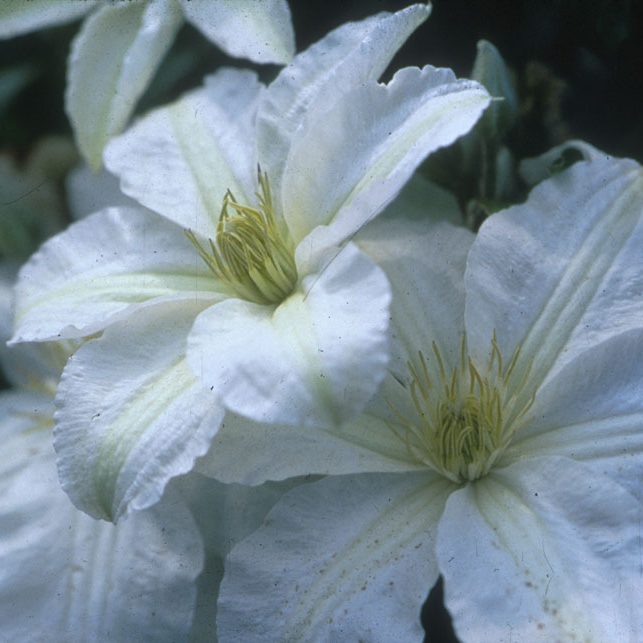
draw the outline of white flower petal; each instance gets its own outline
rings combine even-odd
[[[213,395],[203,389],[190,372],[185,361],[185,341],[193,320],[204,306],[184,301],[163,304],[145,309],[133,318],[110,327],[101,337],[82,346],[68,362],[58,387],[55,439],[61,483],[76,506],[94,516],[115,521],[129,511],[143,509],[157,502],[170,479],[191,469],[195,459],[205,453],[223,418],[223,412]]]
[[[285,64],[289,62],[295,51],[294,35],[289,8],[286,0],[264,0],[260,2],[244,0],[179,0],[186,18],[210,40],[232,56],[247,58],[255,62]]]
[[[420,622],[420,609],[438,574],[433,555],[434,528],[451,485],[429,474],[383,474],[328,478],[291,491],[276,505],[261,528],[232,550],[228,559],[218,605],[219,638],[231,642],[311,640],[317,641],[366,640],[370,642],[421,641],[424,635]]]
[[[35,394],[44,399],[46,411],[39,407],[35,413],[41,416],[43,422],[49,423],[53,414],[53,396],[62,370],[69,356],[76,346],[69,342],[29,343],[7,346],[13,327],[13,315],[11,310],[13,303],[13,284],[16,278],[17,267],[8,262],[0,262],[0,325],[0,370],[10,385],[22,389],[17,395]],[[27,410],[28,416],[33,412]],[[35,404],[35,408],[41,405]]]
[[[87,336],[128,315],[134,310],[154,301],[177,299],[208,301],[216,301],[216,282],[184,234],[173,224],[145,211],[129,208],[112,208],[83,219],[46,243],[21,270],[16,290],[16,321],[14,342]]]
[[[3,441],[14,435],[26,431],[32,431],[36,429],[51,428],[53,424],[53,401],[51,396],[39,392],[12,389],[0,391],[0,425],[2,429]],[[5,461],[7,467],[14,466],[18,469],[22,465],[19,459],[11,465],[11,459],[6,456]]]
[[[430,6],[417,4],[393,14],[383,12],[359,22],[344,24],[298,55],[269,87],[259,108],[258,121],[258,148],[263,169],[269,172],[271,181],[277,194],[290,143],[291,134],[297,129],[308,109],[319,97],[329,92],[338,94],[353,86],[368,80],[376,80],[384,71],[396,52],[411,34],[430,14]]]
[[[457,365],[464,331],[464,289],[463,278],[467,253],[475,235],[462,227],[452,225],[448,220],[455,217],[454,206],[430,185],[428,190],[414,178],[383,215],[368,225],[355,236],[355,243],[385,271],[391,283],[393,296],[390,330],[392,342],[388,374],[381,386],[378,395],[369,403],[368,412],[394,425],[399,424],[399,416],[414,417],[416,412],[409,391],[399,384],[410,380],[409,362],[417,364],[419,351],[426,359],[426,366],[434,381],[439,381],[440,373],[433,352],[433,343],[439,351],[446,368]]]
[[[531,419],[524,431],[518,433],[504,457],[507,461],[517,457],[544,455],[563,455],[588,462],[614,479],[640,498],[643,479],[643,353],[643,330],[633,330],[610,339],[583,352],[567,365],[539,391],[530,413]]]
[[[283,212],[295,241],[300,241],[318,225],[331,225],[335,244],[347,238],[376,215],[395,197],[423,159],[439,148],[451,143],[473,126],[489,103],[490,97],[483,87],[473,81],[457,80],[451,71],[428,66],[421,69],[409,67],[398,71],[388,84],[362,83],[342,93],[329,92],[312,104],[302,127],[294,135],[283,177],[282,192]]]
[[[8,438],[2,424],[4,456],[0,464],[0,617],[3,638],[8,641],[108,641],[123,642],[137,640],[173,641],[186,639],[191,624],[196,592],[195,580],[202,565],[202,546],[196,527],[187,509],[176,497],[168,495],[154,509],[137,515],[117,526],[91,519],[74,508],[58,485],[50,431],[33,431]]]
[[[226,484],[193,471],[172,481],[170,488],[177,489],[192,512],[202,534],[207,555],[217,557],[222,560],[236,543],[247,537],[259,527],[272,507],[287,491],[307,482],[312,482],[313,477],[297,478],[279,482],[270,482],[256,486],[250,486],[235,484]]]
[[[572,139],[552,148],[545,153],[535,157],[521,160],[519,164],[519,172],[524,181],[531,186],[551,177],[560,164],[570,155],[580,157],[577,159],[589,161],[602,159],[607,161],[611,158],[608,154],[581,140]]]
[[[459,355],[460,343],[464,328],[464,314],[465,298],[463,278],[468,251],[475,237],[471,232],[446,220],[454,216],[453,205],[448,200],[440,201],[441,191],[437,190],[437,201],[433,186],[420,186],[414,179],[387,211],[355,236],[355,243],[385,271],[392,287],[393,297],[391,326],[392,344],[390,370],[400,376],[406,375],[408,361],[415,358],[420,350],[428,357],[432,352],[432,342],[436,343],[446,364],[454,364]],[[416,208],[422,215],[422,219],[414,217]],[[415,199],[421,195],[423,203],[416,204]]]
[[[537,386],[586,348],[622,331],[640,326],[643,318],[643,223],[643,173],[639,165],[629,160],[595,161],[579,163],[535,188],[526,203],[495,214],[483,224],[469,255],[465,284],[467,291],[466,323],[471,353],[481,362],[486,361],[494,329],[503,356],[508,359],[519,344],[522,348],[519,369],[530,367],[530,390],[524,394],[530,397]]]
[[[95,0],[90,0],[79,2],[51,2],[51,0],[4,0],[0,5],[0,38],[8,38],[27,33],[38,29],[67,23],[80,18],[97,4]]]
[[[438,529],[437,554],[445,585],[445,603],[453,618],[456,632],[461,639],[468,641],[529,641],[546,643],[559,640],[624,641],[641,640],[637,622],[640,618],[640,504],[620,486],[589,468],[566,458],[540,458],[520,461],[452,494],[448,501]]]
[[[67,113],[73,126],[79,148],[92,167],[96,170],[100,165],[103,148],[110,138],[121,131],[172,42],[182,21],[182,16],[174,0],[156,0],[150,3],[119,3],[103,6],[86,20],[73,43],[68,64],[68,81],[65,100]]]
[[[203,570],[197,581],[197,604],[189,640],[195,642],[216,640],[216,604],[221,580],[223,576],[224,558],[233,546],[258,528],[271,508],[286,492],[301,483],[300,479],[277,483],[269,483],[255,487],[221,483],[193,472],[176,480],[176,486],[192,512],[204,540],[206,558]]]
[[[188,341],[188,360],[193,372],[219,395],[226,408],[254,420],[303,426],[326,426],[340,423],[359,413],[376,390],[384,375],[388,356],[387,333],[390,290],[384,273],[354,246],[349,244],[320,273],[307,276],[297,291],[276,308],[230,298],[206,310],[196,320]]]
[[[381,419],[365,414],[335,429],[303,429],[297,426],[256,423],[228,413],[207,454],[195,465],[198,471],[224,482],[257,485],[269,480],[279,480],[307,474],[340,474],[370,472],[394,472],[415,470],[421,467],[411,459],[402,439],[397,438],[386,422]]]
[[[123,192],[171,220],[206,237],[213,237],[226,191],[230,189],[238,200],[247,203],[255,203],[257,165],[255,148],[254,123],[257,103],[263,87],[254,72],[225,68],[205,80],[205,86],[184,96],[171,105],[155,110],[143,118],[124,134],[111,142],[105,151],[105,164],[109,170],[120,177]]]
[[[97,211],[114,206],[122,206],[135,207],[139,204],[121,192],[118,179],[104,169],[97,172],[92,171],[88,165],[82,164],[71,171],[67,176],[65,184],[68,204],[73,219],[77,220]]]

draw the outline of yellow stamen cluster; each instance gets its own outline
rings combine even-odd
[[[431,377],[427,360],[422,352],[418,352],[417,363],[408,363],[410,382],[407,388],[418,416],[411,420],[394,409],[404,432],[395,432],[402,438],[413,457],[457,483],[475,480],[487,474],[509,443],[523,417],[533,402],[533,397],[520,408],[516,408],[516,399],[527,383],[529,368],[525,369],[517,382],[513,381],[521,349],[517,348],[506,367],[494,335],[489,362],[485,369],[480,369],[467,354],[466,337],[462,339],[459,364],[448,373],[437,345],[432,345],[438,377]]]
[[[241,298],[261,304],[273,304],[281,302],[294,290],[297,280],[297,272],[294,257],[294,248],[285,225],[280,226],[275,216],[268,178],[259,171],[258,207],[254,208],[239,203],[230,191],[226,193],[216,231],[216,241],[209,239],[209,249],[204,248],[192,231],[185,231],[188,237],[205,263],[216,276],[225,283]]]

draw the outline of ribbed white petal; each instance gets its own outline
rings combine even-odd
[[[421,70],[409,67],[398,71],[388,84],[361,83],[343,92],[328,92],[311,106],[302,127],[293,135],[282,183],[282,203],[284,214],[295,240],[300,241],[318,225],[331,225],[329,233],[333,242],[343,241],[374,217],[395,197],[423,159],[439,148],[451,143],[473,126],[489,103],[490,97],[483,87],[472,81],[457,80],[451,71],[427,66]]]
[[[229,556],[218,605],[219,636],[221,640],[240,643],[306,640],[325,642],[344,640],[366,640],[370,642],[422,641],[424,635],[420,622],[420,609],[438,574],[433,551],[436,524],[451,485],[429,474],[333,476],[291,491],[272,510],[263,526],[234,549]]]
[[[179,0],[186,18],[210,40],[216,44],[230,55],[249,59],[255,62],[285,64],[290,61],[295,51],[294,35],[288,3],[284,0],[203,0]]]
[[[503,355],[508,360],[517,346],[522,346],[516,377],[530,367],[529,388],[523,395],[531,396],[536,387],[587,348],[625,330],[642,326],[643,316],[643,216],[643,172],[638,164],[627,160],[595,161],[580,163],[536,187],[525,204],[513,207],[492,216],[482,226],[470,252],[465,283],[467,291],[466,323],[470,347],[475,357],[482,362],[486,359],[494,329]]]
[[[616,480],[641,499],[643,478],[643,351],[643,331],[638,329],[621,334],[583,352],[567,365],[540,391],[530,412],[528,424],[517,434],[505,456],[505,460],[540,455],[562,455],[585,461]]]
[[[149,3],[110,3],[103,6],[86,20],[73,43],[68,65],[68,80],[65,99],[67,112],[71,121],[79,148],[91,166],[96,170],[100,165],[103,148],[110,138],[121,131],[172,42],[182,22],[181,14],[174,0],[156,0]]]
[[[115,521],[131,510],[143,509],[157,502],[170,479],[191,469],[195,459],[205,453],[223,418],[223,412],[212,393],[203,389],[188,368],[185,359],[185,342],[193,320],[204,306],[185,301],[162,304],[140,311],[134,318],[111,327],[98,339],[88,342],[78,350],[65,368],[58,388],[55,439],[61,483],[75,504],[91,515]]]
[[[189,639],[195,643],[216,640],[216,604],[221,580],[223,576],[224,558],[233,546],[258,528],[269,511],[285,492],[302,483],[300,479],[251,487],[233,484],[227,485],[193,472],[178,479],[176,485],[193,514],[205,544],[205,562],[203,570],[197,581],[197,604]]]
[[[110,171],[119,176],[123,192],[171,220],[206,237],[214,237],[225,193],[230,189],[240,202],[255,205],[257,167],[254,125],[257,103],[263,87],[253,72],[225,67],[206,79],[204,87],[189,93],[170,105],[151,112],[108,146],[105,152],[105,164]]]
[[[375,81],[384,71],[396,52],[410,35],[430,14],[430,6],[417,4],[393,14],[383,12],[359,22],[344,24],[298,55],[280,74],[270,86],[263,99],[258,113],[258,145],[262,167],[269,172],[277,196],[292,133],[297,129],[308,109],[320,97],[330,92],[338,95],[347,89],[368,80]]]
[[[386,422],[374,416],[364,414],[336,429],[311,429],[280,424],[260,424],[228,413],[207,454],[196,465],[198,471],[224,482],[257,485],[269,480],[282,480],[296,476],[312,474],[337,474],[371,472],[393,472],[415,470],[421,468],[411,457],[402,438],[397,437]]]
[[[450,222],[457,219],[458,208],[439,188],[414,178],[400,195],[380,217],[365,227],[355,238],[355,243],[384,270],[391,284],[393,295],[391,327],[392,345],[390,371],[403,378],[407,376],[407,362],[416,357],[419,350],[429,358],[429,366],[433,366],[432,343],[436,343],[446,365],[457,363],[464,326],[465,291],[463,278],[468,251],[475,237],[469,230]]]
[[[188,360],[193,372],[219,395],[226,408],[253,420],[288,424],[304,427],[336,425],[358,414],[376,390],[384,375],[388,356],[387,334],[390,294],[388,283],[382,271],[352,245],[347,245],[321,273],[307,276],[297,291],[277,307],[230,299],[210,307],[197,318],[188,341]]]
[[[197,300],[207,303],[217,301],[216,282],[180,228],[148,212],[131,208],[110,208],[80,221],[46,243],[40,249],[21,270],[16,290],[15,333],[13,341],[28,341],[87,336],[153,302],[176,299]]]
[[[118,526],[94,520],[75,509],[59,486],[50,431],[32,427],[30,431],[8,437],[3,421],[0,430],[3,435],[3,456],[0,466],[0,616],[3,640],[30,643],[45,641],[106,641],[123,642],[137,640],[174,641],[186,639],[190,630],[196,595],[196,578],[202,566],[202,545],[196,526],[186,508],[176,496],[169,494],[153,509],[136,515]]]
[[[619,485],[590,468],[566,458],[538,458],[518,462],[452,494],[448,501],[438,529],[437,554],[445,585],[445,603],[453,618],[456,632],[463,641],[527,641],[538,643],[557,641],[639,641],[641,634],[640,528],[641,510],[639,503]]]

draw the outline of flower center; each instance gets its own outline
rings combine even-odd
[[[197,250],[200,256],[216,277],[224,282],[241,298],[261,304],[275,304],[281,302],[292,293],[297,282],[297,272],[294,257],[294,247],[284,223],[280,226],[275,215],[267,175],[259,172],[258,208],[240,204],[229,190],[225,195],[214,241],[209,238],[209,249],[204,248],[192,231],[188,230],[186,234]]]
[[[528,367],[518,382],[512,381],[521,350],[517,348],[506,367],[494,335],[489,362],[484,369],[479,368],[468,355],[464,337],[461,344],[460,363],[449,374],[436,343],[432,345],[437,375],[430,375],[429,363],[422,352],[418,352],[417,360],[408,363],[410,383],[407,387],[417,416],[410,420],[393,408],[404,431],[399,434],[414,457],[456,483],[475,480],[487,474],[507,446],[518,427],[519,421],[533,404],[533,398],[518,408],[516,401],[528,378]]]

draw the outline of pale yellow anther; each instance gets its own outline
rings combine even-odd
[[[406,417],[392,407],[398,418],[396,433],[404,442],[412,456],[456,483],[472,481],[486,475],[508,445],[521,420],[533,403],[533,397],[521,408],[516,408],[515,402],[527,378],[523,377],[519,383],[511,381],[520,355],[520,347],[515,351],[506,368],[494,334],[491,344],[490,358],[486,368],[480,369],[468,355],[465,338],[462,339],[459,364],[448,373],[437,345],[433,342],[432,349],[436,367],[434,377],[423,353],[419,351],[415,360],[408,363],[409,379],[406,386],[415,410],[415,417]]]
[[[294,257],[294,247],[285,224],[280,225],[275,215],[267,174],[259,172],[258,207],[254,208],[239,203],[230,191],[225,194],[214,241],[209,239],[209,249],[204,248],[192,231],[185,231],[188,237],[205,263],[216,276],[225,283],[241,298],[260,304],[278,304],[291,294],[297,284],[297,272]]]

